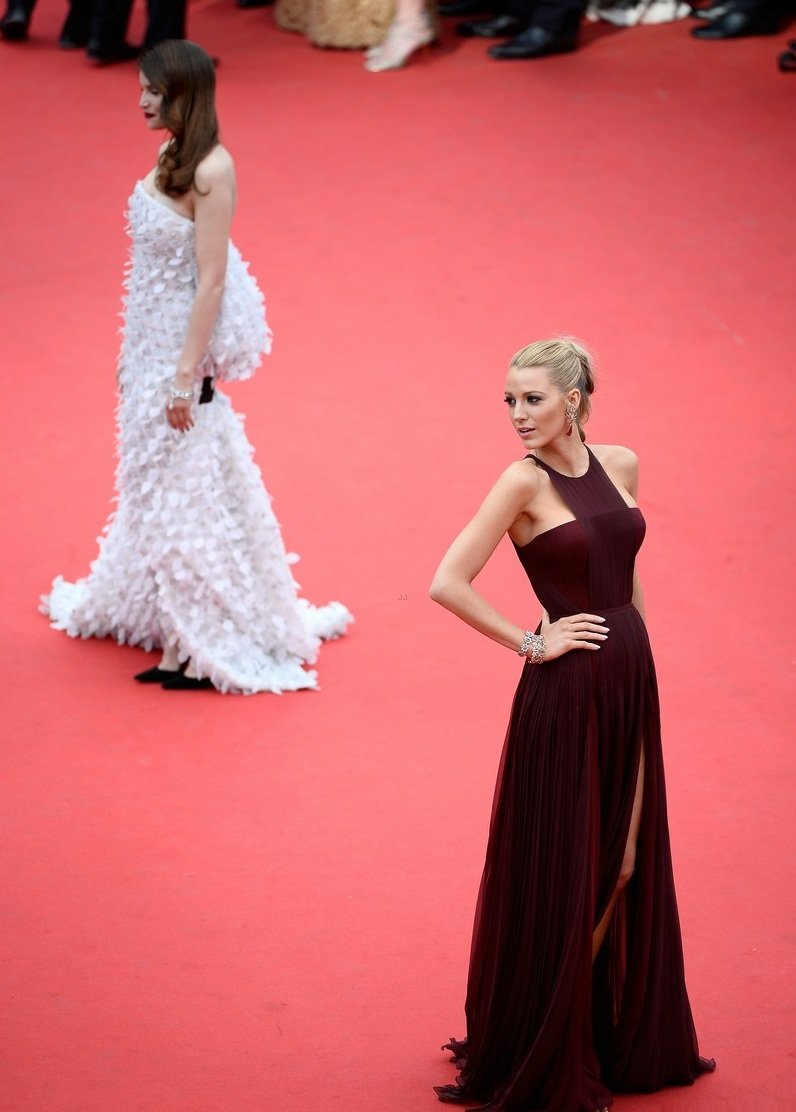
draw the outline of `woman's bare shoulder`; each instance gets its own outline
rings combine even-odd
[[[609,466],[619,470],[637,471],[639,462],[636,453],[629,448],[618,445],[590,445],[591,451],[603,466]]]
[[[498,479],[496,486],[501,487],[518,499],[528,501],[538,493],[541,481],[539,469],[532,458],[526,458],[515,461],[506,468]]]
[[[204,157],[197,167],[195,175],[195,182],[200,190],[205,191],[216,185],[225,185],[234,188],[235,184],[235,168],[233,158],[224,146],[218,144]]]
[[[638,497],[638,483],[639,465],[638,456],[629,448],[617,445],[592,445],[591,450],[605,470],[611,477],[629,492],[634,499]]]

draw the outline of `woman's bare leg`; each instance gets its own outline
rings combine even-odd
[[[172,671],[177,672],[179,669],[179,660],[177,646],[166,645],[163,649],[161,660],[157,667],[164,671]]]
[[[629,881],[633,874],[640,821],[642,810],[645,762],[643,744],[642,746],[634,800],[625,852],[616,888],[607,908],[593,935],[592,959],[596,958],[606,935],[619,894]]]
[[[162,657],[158,667],[163,671],[175,672],[175,675],[181,671],[178,653],[178,649],[174,646],[168,646],[163,649]],[[190,658],[182,671],[187,678],[197,678],[196,670]]]
[[[373,72],[401,68],[414,51],[434,41],[438,32],[435,23],[430,14],[425,0],[397,0],[395,15],[382,43],[370,48],[365,54],[365,68]]]

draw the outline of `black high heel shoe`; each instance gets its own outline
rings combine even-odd
[[[202,678],[185,675],[181,673],[164,681],[161,685],[163,690],[173,691],[176,690],[213,690],[214,688],[211,680],[207,676]]]

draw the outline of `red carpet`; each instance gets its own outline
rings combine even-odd
[[[421,1112],[435,1107],[430,1085],[453,1078],[438,1044],[459,1032],[469,935],[496,767],[518,662],[427,602],[426,588],[441,552],[516,449],[501,408],[503,367],[516,348],[536,336],[571,330],[595,347],[602,371],[589,438],[631,444],[642,457],[642,498],[650,529],[642,566],[662,690],[671,818],[690,990],[703,1051],[719,1058],[719,1071],[692,1089],[617,1100],[618,1112],[765,1112],[792,1109],[794,994],[792,610],[794,99],[796,83],[773,67],[787,36],[699,44],[683,24],[626,31],[588,27],[578,53],[531,64],[495,64],[447,28],[442,48],[398,74],[367,75],[354,54],[322,52],[274,29],[270,11],[237,11],[231,0],[201,0],[191,6],[190,34],[218,56],[222,131],[238,162],[241,201],[234,235],[266,290],[277,348],[258,378],[235,390],[309,598],[342,598],[358,616],[351,636],[323,651],[320,693],[272,697],[168,696],[132,685],[142,652],[53,634],[34,608],[53,575],[84,573],[111,495],[114,379],[126,196],[155,153],[138,113],[135,68],[94,69],[53,45],[65,5],[40,0],[29,44],[0,46],[4,141],[2,272],[4,403],[4,917],[2,1098],[3,1112]],[[536,609],[507,546],[484,576],[483,589],[508,612],[533,622]]]

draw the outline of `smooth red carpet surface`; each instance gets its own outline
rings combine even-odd
[[[589,440],[628,443],[642,456],[642,504],[650,527],[641,563],[662,695],[671,825],[690,991],[703,1051],[719,1058],[719,1071],[690,1089],[616,1100],[620,1112],[790,1110],[794,1088],[793,705],[793,261],[795,81],[773,66],[787,36],[700,44],[682,24],[625,31],[588,27],[578,53],[534,63],[496,64],[446,26],[442,48],[399,73],[365,74],[357,54],[323,52],[275,29],[269,10],[238,11],[230,0],[201,0],[190,8],[190,35],[218,56],[222,135],[236,157],[241,192],[234,236],[265,290],[277,346],[258,378],[234,389],[309,599],[341,598],[358,617],[350,637],[322,651],[319,693],[243,698],[141,691],[129,678],[147,662],[140,651],[53,634],[35,604],[54,574],[85,574],[112,490],[114,385],[126,196],[156,155],[138,111],[135,67],[96,69],[54,47],[64,5],[41,0],[27,45],[0,44],[4,170],[2,245],[4,705],[2,1110],[7,1112],[282,1112],[434,1109],[430,1085],[453,1079],[439,1043],[461,1030],[469,937],[495,772],[519,662],[426,601],[426,588],[441,553],[518,447],[502,413],[503,370],[512,352],[533,338],[567,330],[595,348],[601,373]],[[482,578],[483,591],[520,622],[534,623],[538,610],[506,545]]]

